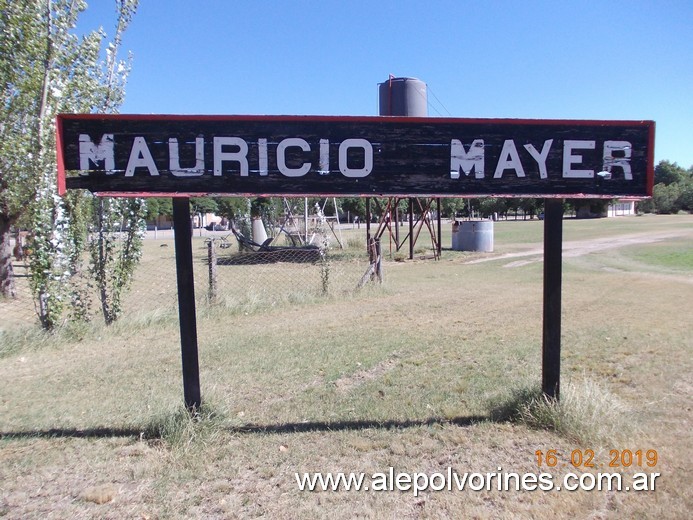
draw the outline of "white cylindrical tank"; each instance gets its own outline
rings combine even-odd
[[[452,250],[467,251],[493,252],[494,248],[494,222],[491,220],[479,220],[477,221],[468,221],[456,222],[453,224],[452,245]]]
[[[268,237],[262,220],[260,217],[252,217],[252,238],[254,242],[258,244],[262,244],[266,241]]]

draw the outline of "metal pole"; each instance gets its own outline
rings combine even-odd
[[[437,247],[437,251],[438,257],[440,260],[442,253],[442,226],[441,209],[442,209],[441,205],[441,201],[440,197],[436,198],[437,222],[437,240],[438,242]]]
[[[174,241],[175,245],[179,316],[184,394],[185,405],[192,413],[201,406],[196,318],[192,250],[192,233],[189,202],[189,198],[173,198]]]
[[[305,238],[305,242],[306,246],[309,242],[309,234],[308,213],[309,215],[308,208],[308,198],[304,196],[304,216]]]
[[[562,278],[562,231],[563,203],[562,199],[545,199],[544,222],[544,280],[543,303],[543,334],[542,357],[542,391],[547,397],[559,400],[560,396],[560,360],[561,338],[561,300]]]
[[[396,250],[399,251],[400,247],[400,237],[399,228],[400,224],[399,215],[399,206],[400,198],[393,198],[394,203],[395,223],[395,238]]]
[[[408,219],[409,217],[409,259],[413,261],[414,255],[414,248],[413,225],[413,213],[414,199],[409,197]]]

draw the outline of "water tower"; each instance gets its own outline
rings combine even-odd
[[[387,81],[379,84],[379,115],[384,116],[397,116],[428,117],[428,112],[427,87],[425,83],[415,78],[402,77],[396,78],[391,76]]]
[[[414,259],[414,248],[423,228],[427,229],[430,236],[434,259],[440,259],[441,249],[440,198],[388,197],[383,207],[376,198],[375,202],[380,215],[380,220],[374,238],[379,239],[387,232],[389,236],[391,255],[393,250],[398,251],[408,242],[410,259]],[[428,117],[428,108],[427,85],[417,78],[390,76],[388,80],[378,84],[379,94],[379,115],[384,116],[415,117]],[[404,223],[400,216],[400,203],[404,207],[408,218],[408,233],[401,238],[400,227]],[[367,198],[367,236],[370,240],[370,215],[371,205],[370,198]],[[432,216],[434,203],[437,223],[437,231]]]

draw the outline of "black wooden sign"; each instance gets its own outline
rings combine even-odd
[[[484,196],[598,198],[651,196],[654,162],[654,121],[512,120],[390,117],[89,115],[58,115],[59,190],[84,188],[100,194],[150,196],[222,194],[235,195],[280,195],[365,196],[382,195],[464,197]]]

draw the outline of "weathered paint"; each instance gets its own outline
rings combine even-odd
[[[461,197],[496,196],[527,197],[589,197],[650,196],[652,191],[654,123],[650,121],[597,121],[503,120],[396,117],[189,116],[60,115],[58,120],[59,174],[65,189],[85,188],[95,192],[157,196],[216,194],[243,195],[313,195],[348,196],[395,195]]]

